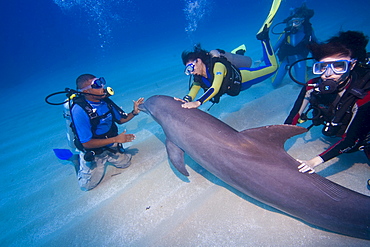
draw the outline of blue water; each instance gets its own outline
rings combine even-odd
[[[254,39],[254,34],[265,17],[264,13],[268,10],[271,0],[251,1],[231,0],[227,2],[216,0],[172,0],[150,1],[116,0],[112,1],[96,0],[50,0],[28,1],[15,0],[1,2],[1,29],[2,37],[0,41],[2,54],[2,77],[14,84],[23,83],[25,75],[40,74],[45,73],[45,67],[55,69],[68,67],[94,60],[97,66],[108,65],[115,62],[109,56],[119,54],[128,60],[132,57],[145,56],[146,49],[155,49],[175,43],[181,45],[182,49],[190,48],[193,43],[202,42],[206,47],[217,44],[221,40],[235,40],[235,47],[239,42],[245,42],[249,39]],[[333,33],[341,28],[350,28],[347,22],[340,23],[340,17],[350,16],[349,23],[353,19],[366,19],[368,14],[361,15],[364,6],[368,6],[369,2],[365,0],[357,0],[349,6],[347,1],[320,1],[307,1],[308,6],[315,9],[316,14],[312,20],[316,28],[322,28],[322,24],[331,26],[332,18],[328,24],[326,16],[336,16],[334,22],[341,24],[334,27]],[[281,10],[278,15],[281,21],[287,14],[290,8],[299,6],[302,1],[283,1]],[[339,8],[332,11],[327,11],[328,7],[338,6]],[[229,48],[226,44],[218,44],[223,47]],[[181,53],[180,48],[176,55]],[[322,23],[319,18],[324,18]]]
[[[182,51],[191,49],[194,43],[201,43],[206,50],[217,48],[231,50],[244,43],[247,47],[247,54],[257,61],[262,55],[260,43],[254,38],[270,8],[271,0],[164,0],[158,1],[140,0],[40,0],[34,1],[16,0],[0,1],[0,38],[1,56],[0,69],[4,96],[0,151],[2,172],[1,179],[1,228],[4,238],[15,246],[21,246],[37,236],[42,239],[43,234],[51,239],[59,235],[58,226],[62,229],[64,225],[55,219],[57,230],[44,233],[42,220],[46,214],[52,218],[63,209],[58,205],[64,205],[67,217],[76,198],[85,202],[98,191],[87,195],[80,192],[71,167],[62,166],[52,153],[52,148],[68,148],[65,138],[64,120],[61,116],[61,109],[46,104],[43,99],[50,93],[74,86],[74,80],[79,74],[90,73],[105,77],[109,85],[118,90],[114,98],[127,112],[131,110],[132,100],[142,96],[147,97],[158,93],[181,97],[186,94],[188,79],[183,73],[183,67],[180,56]],[[316,11],[311,21],[319,40],[323,41],[341,30],[359,30],[370,36],[369,16],[370,2],[366,0],[355,0],[350,2],[342,0],[306,0],[308,6]],[[255,85],[251,90],[254,94],[246,92],[241,96],[221,100],[211,113],[219,116],[243,106],[248,100],[256,99],[272,89],[266,81],[266,87]],[[138,124],[127,125],[128,132],[135,133],[140,142],[140,133],[147,129],[160,131],[158,126],[140,116]],[[276,17],[276,23],[286,18],[291,7],[299,7],[303,1],[284,0]],[[252,115],[261,114],[269,105],[261,105]],[[38,205],[39,201],[46,203],[45,210]],[[81,217],[89,221],[89,215],[83,213]],[[277,39],[277,35],[271,35],[272,43]],[[72,228],[67,221],[66,226]],[[283,111],[288,112],[290,107]]]

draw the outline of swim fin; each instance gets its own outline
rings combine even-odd
[[[281,0],[273,0],[272,7],[271,5],[270,11],[267,17],[262,26],[258,32],[257,34],[257,40],[258,39],[260,40],[262,38],[258,38],[264,35],[262,34],[269,30],[269,29],[277,12],[278,8],[279,9],[281,2]]]
[[[58,158],[62,160],[70,160],[73,155],[73,153],[68,149],[53,149],[54,152],[57,157]]]
[[[246,44],[243,44],[239,46],[231,51],[232,54],[237,54],[244,55],[244,53],[245,53],[247,49],[245,45]]]

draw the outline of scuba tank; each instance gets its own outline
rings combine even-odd
[[[74,134],[71,127],[72,121],[70,111],[70,100],[69,100],[63,104],[63,116],[65,120],[66,132],[67,140],[68,144],[71,149],[75,150],[77,149],[74,143]]]
[[[235,67],[240,68],[247,67],[245,68],[250,68],[252,64],[252,59],[248,56],[241,55],[237,54],[234,54],[229,52],[225,52],[225,53],[221,55],[223,56],[232,63]]]
[[[250,68],[252,64],[252,60],[249,56],[245,56],[238,53],[228,52],[225,51],[220,49],[214,49],[216,50],[212,50],[208,53],[213,57],[224,57],[233,65],[237,68]]]

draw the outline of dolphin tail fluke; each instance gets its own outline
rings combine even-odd
[[[166,142],[166,147],[168,156],[171,162],[176,168],[180,173],[186,176],[189,176],[189,174],[187,170],[186,169],[184,161],[184,151],[182,150],[172,142],[167,139]]]
[[[298,135],[307,132],[307,129],[305,128],[293,125],[289,125],[285,124],[287,125],[273,125],[249,129],[240,132],[241,134],[245,134],[250,138],[254,138],[257,140],[261,139],[261,137],[267,138],[270,143],[278,146],[282,148],[284,148],[284,144],[286,140],[296,135]]]

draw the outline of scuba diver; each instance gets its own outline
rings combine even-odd
[[[285,24],[287,25],[274,47],[274,50],[277,54],[280,63],[278,70],[272,79],[273,87],[276,88],[280,85],[290,66],[294,63],[295,78],[299,81],[306,81],[306,61],[301,59],[307,58],[309,51],[307,45],[312,42],[317,42],[317,39],[314,33],[310,20],[314,14],[313,10],[307,8],[304,2],[301,7],[294,9],[289,17],[285,19],[282,23],[278,23],[276,26],[280,24]],[[303,60],[296,63],[295,62],[299,60]]]
[[[52,104],[48,100],[49,97],[60,93],[67,93],[67,101],[53,105],[64,104],[69,110],[64,114],[73,132],[73,138],[68,138],[72,140],[74,145],[79,151],[79,165],[76,169],[79,185],[82,190],[87,191],[96,187],[100,182],[104,175],[106,162],[109,162],[118,168],[127,168],[131,162],[131,154],[126,153],[121,144],[135,140],[135,135],[131,134],[126,134],[126,131],[119,134],[118,129],[116,124],[122,124],[129,121],[139,114],[139,105],[143,103],[145,99],[141,98],[134,102],[134,108],[130,113],[126,113],[111,100],[108,98],[109,94],[113,94],[112,89],[108,87],[108,91],[104,88],[106,83],[104,77],[98,78],[90,74],[82,74],[76,80],[77,90],[67,89],[63,92],[54,93],[45,98],[47,103]]]
[[[182,108],[196,108],[208,101],[215,103],[219,102],[221,96],[226,93],[231,96],[236,96],[242,91],[248,89],[254,84],[258,83],[268,78],[275,73],[278,67],[277,61],[269,40],[269,30],[273,19],[280,5],[281,0],[274,0],[268,16],[257,34],[257,39],[261,41],[263,47],[264,59],[266,65],[255,68],[250,68],[251,62],[250,58],[246,57],[243,64],[243,54],[243,49],[237,51],[230,58],[229,54],[221,50],[214,50],[210,52],[202,49],[199,45],[194,47],[194,51],[189,52],[185,50],[182,54],[182,60],[185,67],[185,75],[194,75],[194,80],[192,85],[188,94],[181,99],[175,98],[177,100],[183,102]],[[204,91],[203,95],[195,99],[201,87]],[[241,61],[242,63],[236,63]]]
[[[366,46],[368,42],[368,37],[361,32],[351,31],[345,31],[329,39],[326,43],[319,44],[315,43],[309,45],[310,50],[314,58],[317,62],[313,64],[313,73],[320,76],[309,81],[306,87],[303,87],[285,123],[295,125],[303,122],[307,120],[312,120],[312,124],[308,129],[313,126],[324,125],[322,132],[325,136],[336,137],[341,137],[341,139],[324,152],[313,158],[307,161],[300,161],[299,172],[315,173],[315,167],[343,153],[347,153],[354,152],[359,150],[364,151],[370,161],[370,68],[368,56],[366,52]]]

